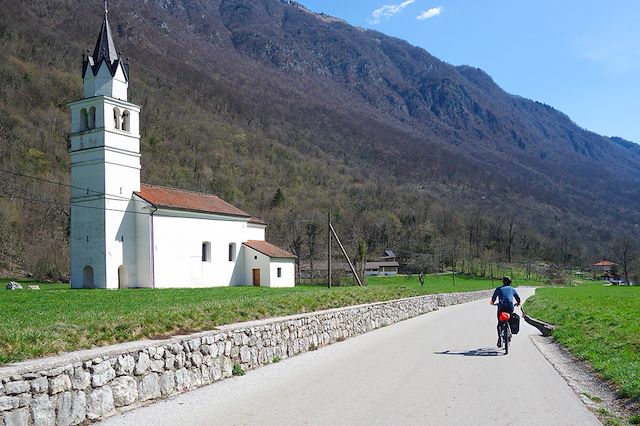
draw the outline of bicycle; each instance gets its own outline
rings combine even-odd
[[[512,334],[511,330],[510,323],[511,314],[507,312],[501,311],[499,314],[499,332],[504,345],[505,355],[508,355],[509,351],[509,345],[511,340]]]

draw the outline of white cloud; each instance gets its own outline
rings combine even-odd
[[[419,15],[417,17],[418,20],[426,20],[437,16],[441,14],[443,8],[441,7],[435,7],[423,12]]]
[[[385,5],[373,11],[371,17],[369,21],[372,24],[376,24],[380,23],[383,19],[387,19],[400,12],[407,7],[415,2],[417,0],[407,0],[401,3],[389,5]]]

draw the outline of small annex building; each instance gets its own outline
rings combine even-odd
[[[106,12],[93,54],[83,56],[84,97],[70,104],[71,114],[71,288],[120,288],[137,287],[160,288],[184,288],[247,285],[274,287],[293,287],[295,283],[295,256],[265,241],[266,223],[213,195],[140,183],[140,107],[128,101],[129,64],[122,61],[115,48]]]

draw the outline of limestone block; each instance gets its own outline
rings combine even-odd
[[[34,426],[54,426],[56,418],[55,413],[55,405],[50,399],[48,395],[39,395],[32,399],[31,408],[31,414]]]
[[[115,368],[117,376],[120,376],[132,373],[135,367],[135,361],[132,355],[121,355],[117,358]]]
[[[111,387],[115,407],[119,407],[129,405],[135,402],[138,396],[138,390],[136,381],[131,376],[123,376],[113,379],[109,384],[110,389]]]
[[[215,344],[213,344],[209,346],[209,353],[213,358],[217,357],[219,353],[219,349],[217,345]]]
[[[175,378],[176,390],[179,392],[183,392],[189,389],[189,376],[188,372],[186,368],[181,368],[175,372]]]
[[[250,352],[248,347],[246,346],[242,346],[240,349],[239,354],[240,352],[240,359],[242,363],[246,363],[250,361]]]
[[[145,373],[150,367],[150,359],[148,354],[144,352],[140,352],[139,357],[138,355],[138,360],[135,366],[134,373],[136,375],[141,375]]]
[[[192,365],[196,367],[200,367],[202,364],[202,355],[198,352],[193,352],[191,358]]]
[[[4,390],[7,395],[11,395],[20,394],[26,392],[30,389],[30,385],[27,381],[22,380],[18,381],[7,382],[4,386]]]
[[[166,370],[172,370],[174,367],[175,357],[171,352],[167,351],[165,354],[165,363],[164,365]]]
[[[152,359],[150,362],[150,367],[151,371],[156,372],[160,372],[164,371],[165,367],[165,360],[161,359]]]
[[[165,348],[162,346],[156,348],[156,352],[154,356],[154,359],[162,359],[164,355],[165,351]]]
[[[4,426],[28,426],[29,422],[29,412],[27,408],[22,408],[7,412],[4,413]]]
[[[81,367],[75,368],[73,376],[71,378],[72,388],[76,390],[82,390],[87,388],[91,383],[91,374]]]
[[[57,403],[57,412],[56,425],[73,425],[78,424],[85,420],[86,416],[86,405],[87,401],[84,392],[65,392],[59,395]]]
[[[5,411],[10,410],[16,408],[18,408],[19,404],[19,398],[17,397],[7,396],[3,396],[1,397],[0,398],[0,411]]]
[[[49,380],[49,394],[53,395],[62,392],[66,391],[71,389],[71,382],[70,377],[66,374],[62,374],[62,375],[54,377]]]
[[[159,398],[161,394],[159,381],[157,373],[150,373],[143,377],[141,381],[138,384],[138,394],[141,401],[145,401],[151,399]]]
[[[32,394],[30,393],[23,393],[25,394],[21,394],[18,396],[19,402],[19,407],[22,407],[29,406],[32,400]]]
[[[193,339],[188,342],[189,349],[193,352],[199,349],[201,343],[200,339]]]
[[[30,382],[31,391],[34,393],[42,393],[47,392],[48,388],[48,381],[46,377],[40,377],[35,379]]]
[[[87,418],[94,420],[106,416],[114,410],[114,403],[112,391],[108,385],[92,390],[87,399]]]
[[[93,374],[91,378],[91,382],[93,387],[98,387],[102,386],[106,384],[111,380],[116,377],[116,372],[111,366],[108,362],[108,367],[107,369],[97,374]]]
[[[200,348],[200,353],[204,355],[208,355],[210,352],[210,346],[208,345],[202,345]]]
[[[160,380],[160,390],[162,395],[165,396],[170,395],[174,391],[175,385],[175,373],[172,371],[166,371],[161,375]]]

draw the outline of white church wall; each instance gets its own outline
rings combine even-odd
[[[249,285],[253,285],[253,269],[260,269],[260,287],[270,287],[270,258],[267,256],[247,246],[243,246],[245,254],[245,282]]]
[[[221,216],[207,215],[190,212],[175,211],[160,209],[153,215],[154,249],[153,253],[155,284],[155,288],[172,287],[209,287],[247,284],[243,280],[244,260],[241,254],[241,248],[246,235],[246,219]],[[202,243],[210,243],[210,261],[202,261]],[[229,262],[229,247],[231,243],[235,244],[235,259]]]
[[[116,199],[108,196],[106,200],[105,223],[106,261],[106,288],[114,289],[134,286],[138,278],[136,272],[137,267],[136,256],[136,220],[133,205],[134,201],[130,199]],[[123,265],[127,276],[122,277],[120,270]]]
[[[270,287],[295,287],[295,259],[272,258],[270,264]],[[278,277],[278,267],[281,270],[280,277]]]
[[[246,240],[254,240],[265,241],[265,231],[266,227],[265,225],[248,223],[247,228],[247,236]]]
[[[152,275],[151,266],[152,248],[151,229],[154,218],[151,213],[155,209],[148,207],[148,204],[138,197],[134,196],[133,210],[136,211],[135,218],[136,225],[135,234],[136,260],[136,281],[131,286],[148,288],[152,288]]]
[[[71,212],[71,284],[72,288],[81,288],[85,287],[84,270],[87,267],[91,269],[93,277],[93,285],[89,285],[90,288],[104,288],[106,284],[106,269],[104,259],[105,248],[104,243],[104,227],[98,225],[104,222],[104,201],[98,196],[81,201],[72,201]]]
[[[121,66],[118,66],[115,77],[112,77],[107,65],[106,62],[103,61],[95,77],[90,69],[88,69],[85,75],[83,97],[86,98],[90,98],[96,96],[108,96],[126,101],[127,99],[127,87],[128,85],[124,76]]]

